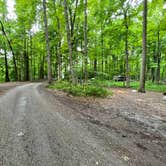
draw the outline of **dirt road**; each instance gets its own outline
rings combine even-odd
[[[60,165],[69,166],[74,166],[78,165],[83,166],[87,165],[91,166],[96,165],[116,165],[114,166],[126,165],[114,154],[106,151],[99,141],[97,139],[88,129],[88,127],[83,125],[79,122],[73,119],[68,119],[58,112],[61,111],[70,111],[70,109],[55,99],[54,105],[50,102],[44,94],[40,94],[39,89],[39,84],[28,84],[16,88],[10,91],[4,96],[0,98],[0,165],[3,166],[62,166]]]
[[[136,114],[135,108],[134,104],[129,104],[122,110],[120,105],[105,108],[100,105],[92,104],[75,100],[71,97],[61,95],[44,90],[40,83],[33,83],[17,87],[9,91],[4,95],[0,97],[0,166],[97,166],[123,166],[127,165],[134,166],[165,166],[166,160],[166,121],[160,116],[153,116],[142,114],[144,113]],[[113,101],[116,99],[109,99]]]

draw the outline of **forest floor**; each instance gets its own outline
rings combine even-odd
[[[121,158],[125,160],[130,166],[160,166],[165,165],[166,161],[166,101],[163,100],[163,94],[155,92],[138,93],[130,89],[120,88],[112,88],[109,90],[113,91],[113,96],[111,97],[100,99],[102,98],[87,97],[89,98],[79,97],[74,97],[62,92],[56,90],[53,92],[55,97],[61,102],[68,107],[72,108],[72,115],[76,115],[78,120],[79,119],[85,122],[89,125],[89,130],[97,137],[102,140],[107,147],[108,152],[110,150],[117,154]]]
[[[22,85],[9,90],[5,95],[1,95],[0,100],[0,165],[5,166],[10,166],[14,165],[21,166],[46,166],[93,166],[97,165],[102,166],[165,166],[166,160],[166,101],[162,101],[162,93],[148,92],[145,94],[135,93],[129,89],[123,89],[117,88],[111,89],[114,96],[106,98],[94,98],[74,97],[60,91],[47,89],[40,83],[32,83],[30,84]]]

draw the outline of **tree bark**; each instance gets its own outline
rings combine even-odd
[[[48,83],[50,84],[52,81],[52,75],[51,66],[51,62],[50,47],[49,42],[48,27],[47,15],[46,8],[46,0],[43,0],[43,6],[44,18],[45,32],[46,47],[47,55],[47,71]]]
[[[24,42],[24,81],[29,81],[29,63],[28,50],[28,41],[25,37]]]
[[[33,78],[35,81],[36,77],[36,60],[34,56],[33,67]]]
[[[61,45],[61,38],[62,40],[60,29],[61,31],[61,26],[60,19],[57,13],[56,6],[56,0],[54,0],[55,16],[56,14],[57,28],[58,29],[57,36],[58,40],[57,49],[57,63],[58,67],[57,71],[58,69],[57,74],[58,80],[61,80],[62,78],[62,60]]]
[[[14,74],[15,81],[18,81],[18,75],[16,61],[15,55],[13,49],[13,48],[9,39],[5,31],[4,26],[1,20],[0,19],[1,29],[2,31],[4,36],[5,36],[6,39],[10,49],[12,53],[13,62],[14,66],[14,73],[15,75]]]
[[[101,70],[103,74],[104,71],[104,43],[103,30],[103,26],[101,23],[101,50],[102,48],[101,53]]]
[[[73,9],[69,8],[70,24],[71,30],[70,28],[71,39],[72,51],[74,48],[74,44],[75,38],[74,34],[75,28],[75,23],[77,11],[78,5],[78,0],[76,0],[75,5],[74,15],[73,13],[72,15],[72,10]]]
[[[87,82],[88,76],[87,66],[88,64],[88,53],[87,46],[88,42],[87,37],[87,0],[84,0],[84,62],[85,60],[84,65],[85,65],[84,70],[84,72],[85,76],[84,74],[85,80],[85,82]]]
[[[39,73],[39,79],[43,80],[44,78],[44,56],[40,55],[40,63],[39,70],[40,68]]]
[[[77,82],[75,81],[75,77],[73,69],[72,53],[72,49],[71,36],[70,31],[68,14],[67,5],[67,1],[66,0],[62,1],[64,2],[64,10],[65,18],[66,28],[67,38],[69,53],[69,58],[70,72],[70,79],[72,82],[73,83]]]
[[[151,70],[151,78],[153,84],[155,80],[155,67],[152,67]],[[156,61],[156,46],[153,51],[153,63],[157,62]]]
[[[97,74],[97,58],[95,57],[93,65],[94,74],[94,78]]]
[[[145,93],[145,89],[146,73],[146,65],[147,49],[147,10],[148,12],[147,4],[147,0],[144,0],[143,5],[144,5],[143,12],[143,30],[142,49],[143,47],[142,54],[142,61],[141,68],[140,79],[140,83],[138,91],[144,93]]]
[[[5,82],[10,82],[9,73],[8,66],[8,62],[7,55],[6,48],[4,49],[5,53]]]
[[[160,80],[160,66],[161,58],[160,45],[160,31],[158,27],[157,36],[157,64],[156,77],[156,83],[159,84]]]
[[[58,26],[57,24],[58,28],[58,32],[59,30],[58,34],[59,32],[58,37],[59,37],[58,48],[57,52],[58,56],[58,80],[61,80],[62,78],[62,61],[61,46],[61,40],[60,29],[61,27],[59,18],[57,16],[57,22]]]
[[[129,58],[128,43],[128,38],[129,30],[127,18],[127,11],[125,11],[124,16],[125,26],[126,30],[125,35],[125,47],[126,61],[126,68],[125,66],[126,70],[126,87],[130,87],[130,82],[129,67]]]
[[[30,35],[30,80],[33,81],[33,65],[32,58],[33,60],[32,56],[33,52],[32,47],[33,43],[32,39],[32,35]]]

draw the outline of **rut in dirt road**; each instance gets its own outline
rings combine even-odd
[[[55,104],[48,103],[46,97],[40,94],[39,90],[40,83],[33,83],[17,87],[11,90],[6,94],[0,98],[0,166],[93,166],[97,165],[104,166],[123,166],[128,164],[110,151],[106,150],[98,140],[88,128],[83,125],[78,121],[68,119],[57,111],[58,110],[68,111],[71,108],[68,108],[64,105],[55,100]]]

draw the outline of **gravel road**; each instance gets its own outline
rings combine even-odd
[[[103,142],[103,139],[98,139],[94,133],[85,122],[77,120],[74,115],[70,114],[72,112],[71,108],[57,100],[55,97],[42,92],[41,85],[40,83],[32,83],[16,87],[0,97],[0,166],[92,166],[96,165],[105,166],[123,166],[128,165],[127,162],[128,158],[124,156],[124,160],[111,150],[107,143]]]

